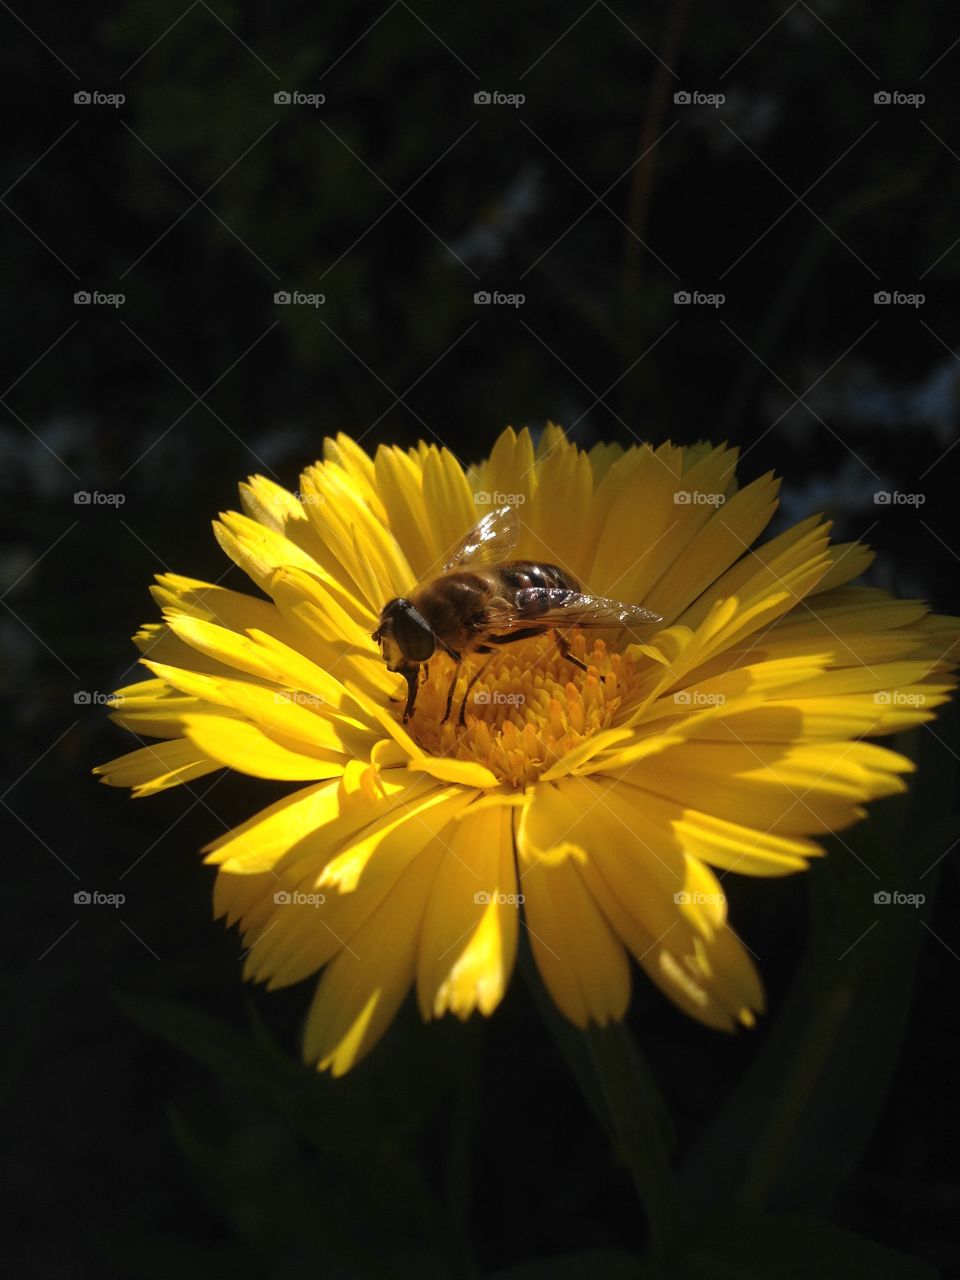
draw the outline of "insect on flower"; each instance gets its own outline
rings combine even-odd
[[[442,723],[449,717],[463,659],[469,654],[492,655],[497,647],[528,639],[555,628],[559,652],[568,662],[585,672],[589,666],[573,654],[564,630],[576,626],[595,629],[632,628],[662,621],[659,615],[638,606],[583,592],[571,574],[553,563],[503,559],[518,545],[520,534],[515,509],[507,505],[488,514],[466,534],[438,576],[419,589],[411,598],[396,597],[385,604],[372,639],[379,644],[388,670],[402,674],[409,686],[402,720],[407,723],[414,710],[421,668],[439,648],[457,663],[450,681]],[[489,656],[468,679],[457,722],[464,726],[467,697],[490,663]]]
[[[822,855],[821,837],[859,821],[868,802],[902,791],[912,762],[873,740],[930,719],[952,688],[958,621],[854,582],[873,557],[860,543],[834,545],[819,515],[762,540],[778,502],[772,474],[738,484],[736,450],[720,444],[579,448],[552,425],[538,439],[506,429],[487,458],[466,470],[448,449],[380,447],[372,457],[344,434],[325,442],[323,460],[305,469],[296,494],[260,475],[241,485],[243,511],[225,512],[213,527],[222,548],[253,584],[247,591],[164,572],[152,590],[164,616],[136,635],[148,677],[121,690],[111,718],[138,737],[138,748],[98,768],[104,782],[146,796],[227,769],[290,786],[288,792],[213,840],[204,853],[216,872],[214,911],[242,931],[245,976],[277,988],[317,978],[303,1038],[305,1059],[341,1075],[372,1049],[411,990],[425,1019],[493,1013],[505,995],[515,966],[521,917],[540,976],[558,1008],[579,1028],[624,1018],[636,964],[684,1013],[717,1030],[751,1025],[764,1000],[759,974],[728,920],[725,876],[786,876]],[[522,522],[496,510],[478,523],[478,493],[522,494]],[[477,661],[456,717],[450,666]]]

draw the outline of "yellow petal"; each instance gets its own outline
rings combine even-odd
[[[355,934],[390,893],[411,862],[436,839],[446,842],[446,829],[467,798],[411,788],[405,795],[369,808],[366,818],[344,805],[341,788],[338,817],[316,833],[312,846],[300,846],[275,865],[279,894],[269,915],[243,932],[249,948],[244,975],[267,982],[271,990],[309,976],[351,943]]]
[[[292,751],[273,741],[254,725],[239,719],[212,715],[187,716],[183,719],[186,737],[206,756],[222,765],[252,776],[270,779],[304,781],[337,777],[343,770],[343,763],[327,761]]]
[[[863,543],[834,544],[829,550],[831,568],[814,590],[814,594],[830,591],[858,577],[865,572],[875,558],[875,553]]]
[[[499,779],[487,768],[476,762],[429,756],[425,754],[420,754],[408,761],[407,767],[412,770],[426,773],[440,780],[478,789],[493,788],[499,786]]]
[[[131,787],[135,797],[147,796],[168,788],[190,782],[222,767],[219,761],[210,758],[192,742],[184,738],[176,738],[151,744],[96,767],[93,771],[107,785],[115,787]]]
[[[307,511],[326,552],[322,561],[328,584],[362,603],[376,617],[385,601],[410,589],[416,577],[395,535],[385,523],[385,509],[381,501],[370,503],[340,468],[329,465],[311,467],[302,476],[301,485],[309,501]]]
[[[352,892],[365,878],[378,876],[395,857],[406,857],[406,852],[426,835],[433,837],[471,801],[472,793],[457,787],[430,787],[429,780],[423,780],[423,791],[405,804],[395,804],[379,821],[369,824],[355,841],[349,843],[329,861],[317,881],[317,888],[328,886],[344,893]]]
[[[154,738],[183,737],[183,718],[189,714],[197,715],[210,713],[239,715],[202,699],[180,693],[160,679],[148,679],[119,689],[111,696],[110,707],[115,708],[110,717],[117,724],[138,735]]]
[[[344,433],[340,433],[334,438],[324,439],[323,453],[328,469],[335,468],[343,473],[344,484],[360,494],[361,499],[370,509],[377,520],[385,523],[386,515],[376,487],[375,470],[373,461],[360,445]]]
[[[439,549],[438,559],[444,564],[465,533],[469,530],[483,512],[475,507],[473,494],[463,470],[455,457],[449,450],[431,447],[427,454],[423,469],[423,495],[425,508],[430,514],[430,521],[436,531],[436,544]]]
[[[559,564],[583,584],[592,564],[594,548],[589,533],[592,500],[593,476],[588,458],[574,444],[564,441],[548,447],[540,463],[536,493],[531,503],[517,506],[517,513],[527,539],[526,553],[536,560]],[[517,494],[508,493],[509,501],[516,501]],[[496,503],[496,492],[490,498]]]
[[[429,892],[445,851],[442,841],[431,842],[406,869],[389,895],[355,933],[348,948],[343,948],[323,973],[308,1014],[304,1038],[304,1060],[340,1076],[370,1051],[387,1027],[413,981],[420,928]]]
[[[522,518],[524,511],[528,509],[536,490],[537,480],[532,439],[529,430],[525,428],[518,433],[508,426],[494,443],[489,459],[472,470],[469,479],[477,491],[491,495],[498,494],[510,494]],[[518,554],[525,556],[530,554],[531,548],[522,542]],[[487,505],[480,510],[490,509]]]
[[[248,874],[272,871],[279,860],[301,842],[310,842],[314,832],[336,816],[338,810],[337,781],[325,781],[286,796],[233,830],[218,838],[205,847],[206,861],[218,865],[233,873]]]
[[[417,969],[417,994],[423,1018],[438,1017],[449,1011],[464,1019],[477,1008],[487,1016],[503,998],[515,961],[519,911],[510,812],[505,807],[477,809],[472,805],[449,830],[445,855],[436,872],[420,938]]]
[[[653,934],[639,922],[629,899],[624,899],[611,889],[597,869],[588,867],[584,874],[588,876],[592,892],[626,947],[661,991],[686,1014],[717,1030],[732,1031],[738,1022],[746,1026],[753,1025],[753,1015],[764,1007],[762,986],[751,960],[728,924],[723,925],[709,938],[691,931],[679,914],[659,934]]]
[[[784,837],[740,823],[728,821],[694,808],[690,808],[643,793],[636,801],[651,820],[669,828],[687,855],[697,858],[729,871],[758,876],[778,876],[806,869],[809,858],[822,856],[822,848],[812,841],[796,837]]]
[[[749,548],[769,522],[776,508],[778,482],[769,474],[738,491],[724,505],[706,507],[709,517],[690,539],[676,557],[671,557],[668,570],[660,575],[659,581],[643,598],[645,606],[668,620],[674,619]],[[664,551],[658,546],[654,554],[659,561]],[[680,483],[685,487],[692,482],[685,475]]]
[[[222,513],[220,522],[213,522],[214,533],[223,550],[262,590],[266,591],[271,577],[276,570],[282,567],[298,567],[325,577],[316,561],[288,538],[244,515],[234,512]]]
[[[650,757],[613,775],[642,789],[734,822],[749,814],[751,825],[786,836],[818,834],[844,829],[863,816],[865,801],[905,790],[900,774],[915,768],[906,758],[869,743],[832,743],[798,744],[743,743],[727,744],[689,742]]]
[[[524,921],[530,935],[531,950],[541,976],[557,1007],[581,1029],[591,1022],[603,1025],[623,1017],[629,1000],[630,974],[624,950],[594,901],[573,861],[550,862],[546,859],[531,861],[521,857],[521,891],[524,896]]]

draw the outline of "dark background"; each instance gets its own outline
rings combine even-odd
[[[442,5],[130,3],[3,9],[2,385],[0,435],[3,733],[7,969],[3,1063],[10,1135],[3,1209],[13,1274],[34,1277],[471,1275],[553,1252],[638,1246],[644,1227],[629,1186],[520,980],[489,1025],[421,1027],[409,1008],[371,1059],[345,1083],[317,1080],[293,1066],[309,985],[269,997],[241,987],[238,938],[210,920],[211,875],[198,846],[273,798],[271,784],[229,777],[138,802],[94,785],[89,768],[132,747],[97,702],[132,676],[130,633],[155,615],[145,587],[164,567],[215,581],[226,568],[208,527],[246,474],[260,470],[290,485],[336,430],[377,443],[441,440],[466,462],[482,457],[503,425],[566,424],[579,442],[728,439],[742,447],[746,480],[774,468],[786,478],[777,526],[826,510],[840,538],[864,536],[881,552],[870,581],[955,609],[960,127],[956,104],[960,19],[951,4],[496,4],[455,9]],[[958,1274],[956,862],[948,856],[939,902],[928,901],[914,993],[886,1017],[883,990],[873,994],[878,1024],[895,1023],[883,1060],[854,1066],[877,1097],[842,1184],[825,1197],[780,1194],[780,1205],[806,1207]],[[639,981],[632,1017],[688,1155],[770,1035],[768,1027],[729,1040],[692,1025]],[[733,918],[759,959],[775,1013],[794,979],[810,925],[806,883],[797,879],[732,886]],[[122,908],[73,906],[77,889],[125,893]],[[521,307],[474,305],[481,289],[524,295]],[[274,305],[279,290],[324,294],[323,306]],[[722,306],[674,304],[678,290],[724,294]],[[874,304],[878,290],[925,295],[921,306]],[[277,91],[326,94],[323,106],[274,103]],[[874,103],[879,90],[926,95],[922,106]],[[474,103],[477,91],[526,95],[522,106]],[[125,296],[121,306],[74,304],[81,290]],[[78,490],[122,495],[123,506],[74,503]],[[726,95],[722,106],[675,103],[677,91]],[[877,505],[879,490],[921,495],[923,503]],[[126,95],[122,105],[74,102],[76,92]],[[941,826],[918,873],[951,846]],[[917,854],[908,822],[900,852]]]

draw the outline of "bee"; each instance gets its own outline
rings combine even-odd
[[[396,597],[384,605],[373,637],[389,670],[401,674],[408,685],[403,724],[413,715],[421,669],[439,649],[457,663],[449,687],[443,721],[448,720],[464,659],[471,654],[490,655],[467,682],[457,722],[464,726],[467,696],[498,647],[556,630],[559,653],[574,666],[586,672],[587,666],[571,652],[564,630],[576,626],[595,629],[643,626],[662,621],[658,614],[612,599],[587,594],[567,571],[553,564],[507,558],[519,541],[519,528],[514,507],[503,507],[490,512],[466,534],[437,577],[418,588],[410,597]]]

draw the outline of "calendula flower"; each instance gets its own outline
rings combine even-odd
[[[561,1011],[579,1027],[623,1018],[629,999],[632,957],[679,1008],[713,1028],[750,1025],[764,998],[755,967],[727,920],[724,875],[778,876],[799,871],[822,852],[817,838],[858,821],[868,800],[903,791],[908,759],[864,737],[889,734],[928,719],[951,687],[946,654],[957,638],[956,622],[875,589],[846,585],[867,567],[872,554],[860,544],[830,545],[828,523],[815,516],[756,546],[777,505],[777,481],[769,474],[739,488],[734,449],[709,445],[579,449],[551,426],[535,448],[529,432],[504,431],[487,460],[466,472],[447,449],[381,447],[373,459],[345,436],[325,442],[324,459],[304,472],[297,495],[258,475],[240,487],[244,513],[228,512],[214,526],[221,547],[255,584],[252,595],[169,573],[152,589],[164,617],[135,636],[152,677],[118,691],[113,719],[138,736],[159,739],[98,769],[104,781],[145,796],[226,769],[298,785],[205,850],[216,871],[215,912],[243,929],[246,975],[276,989],[320,973],[305,1029],[305,1057],[342,1074],[375,1044],[412,986],[423,1016],[491,1014],[506,992],[523,926],[542,979]],[[635,633],[571,631],[572,663],[549,631],[496,649],[465,701],[465,724],[443,716],[454,661],[438,651],[423,671],[413,715],[401,723],[407,685],[385,663],[374,638],[384,604],[436,576],[465,531],[501,501],[515,507],[522,558],[559,565],[584,591],[646,608],[662,620]]]

